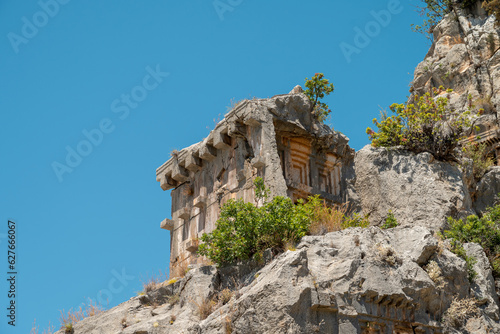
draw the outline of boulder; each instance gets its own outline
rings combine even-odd
[[[427,153],[416,154],[398,149],[374,148],[370,146],[366,146],[356,153],[351,171],[347,176],[348,196],[353,209],[361,210],[363,214],[369,215],[369,220],[372,225],[382,225],[391,209],[399,224],[403,226],[424,226],[434,230],[439,230],[446,226],[446,221],[448,216],[459,218],[472,214],[470,195],[462,177],[462,172],[456,164],[435,160],[431,154]]]

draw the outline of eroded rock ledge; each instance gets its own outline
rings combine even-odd
[[[76,324],[74,333],[121,333],[125,334],[140,333],[228,333],[254,334],[259,333],[437,333],[499,333],[499,308],[490,269],[484,262],[482,251],[473,245],[467,247],[469,251],[482,259],[474,266],[480,278],[471,285],[468,279],[465,262],[444,248],[427,228],[415,226],[382,230],[377,227],[350,229],[321,236],[304,237],[295,251],[288,251],[261,268],[244,265],[226,268],[223,276],[213,265],[192,269],[185,277],[174,283],[128,301],[98,316],[86,319]],[[469,319],[461,329],[443,328],[446,312],[455,298],[460,300],[475,297],[483,303],[478,307],[479,317]],[[205,319],[200,319],[199,306],[226,288],[233,289],[232,298]],[[121,319],[126,319],[127,327],[123,328]]]

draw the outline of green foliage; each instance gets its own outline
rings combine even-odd
[[[358,227],[366,228],[369,226],[368,215],[362,216],[361,214],[357,213],[353,213],[352,215],[348,216],[347,215],[342,223],[342,229]]]
[[[445,92],[443,87],[433,90],[434,96],[428,93],[421,96],[415,95],[414,103],[406,104],[392,104],[389,109],[395,114],[390,117],[383,113],[380,122],[376,119],[372,120],[380,131],[376,132],[370,128],[366,130],[373,147],[385,147],[402,146],[406,149],[415,153],[428,152],[438,159],[447,160],[456,160],[454,152],[459,143],[465,136],[465,132],[471,128],[473,116],[469,110],[459,113],[455,112],[448,107],[450,89]]]
[[[247,260],[257,249],[257,221],[260,220],[260,210],[251,203],[245,203],[241,200],[230,200],[222,207],[219,219],[217,221],[217,226],[215,230],[209,234],[204,233],[201,239],[202,243],[199,247],[199,254],[206,256],[218,264],[229,263],[236,261],[238,259]]]
[[[334,86],[330,83],[328,79],[324,79],[324,73],[317,73],[310,79],[306,78],[306,84],[305,82],[306,89],[305,93],[313,104],[311,110],[311,111],[317,118],[320,122],[324,122],[328,117],[330,115],[331,111],[326,103],[320,101],[320,100],[334,91]]]
[[[450,238],[456,254],[464,258],[465,252],[461,246],[463,243],[474,242],[482,246],[493,268],[493,273],[495,277],[500,277],[500,204],[494,207],[489,209],[483,217],[479,218],[478,216],[472,215],[463,220],[456,220],[450,217],[448,220],[450,229],[443,232],[444,237]]]
[[[477,261],[474,257],[470,257],[466,255],[466,252],[461,242],[455,239],[451,239],[450,242],[450,247],[451,245],[450,251],[452,252],[461,258],[466,261],[466,267],[469,281],[472,282],[477,275],[477,274],[474,269],[474,265]]]
[[[294,205],[290,198],[277,196],[259,208],[251,203],[246,203],[242,200],[230,200],[223,205],[215,230],[208,234],[204,233],[201,239],[202,243],[198,251],[200,255],[206,256],[219,265],[231,263],[240,260],[247,260],[254,256],[257,260],[262,251],[268,248],[275,248],[284,249],[288,242],[296,242],[307,234],[312,214],[311,204]],[[268,192],[261,179],[256,179],[256,198],[267,198]]]
[[[381,227],[383,229],[385,229],[394,228],[398,226],[397,220],[391,210],[390,209],[387,217],[384,223]]]
[[[478,180],[482,178],[482,177],[490,167],[494,165],[494,162],[492,158],[486,156],[486,152],[487,148],[486,144],[480,144],[470,143],[462,147],[463,157],[471,160],[465,160],[463,165],[472,165],[473,176]]]
[[[262,201],[264,202],[268,200],[270,192],[270,190],[265,187],[265,185],[264,181],[261,177],[257,177],[254,181],[255,191],[255,196],[257,200],[258,201]]]
[[[482,5],[488,13],[488,14],[492,15],[495,15],[497,26],[500,21],[500,0],[491,0],[487,1],[484,1]]]
[[[423,21],[420,25],[411,24],[412,30],[416,32],[421,33],[431,40],[433,39],[433,31],[435,27],[441,20],[448,13],[452,12],[453,8],[452,6],[453,2],[452,0],[422,0],[424,7],[417,6],[417,10],[422,18],[423,16]],[[475,4],[477,0],[465,0],[461,2],[461,7],[465,9],[472,8]],[[500,1],[500,0],[493,0],[496,1]]]
[[[264,250],[270,248],[284,250],[291,244],[298,242],[302,237],[309,233],[312,224],[318,222],[324,224],[327,219],[332,226],[336,224],[338,215],[341,228],[354,227],[368,227],[368,218],[355,214],[349,217],[342,211],[327,208],[319,196],[310,196],[307,202],[300,200],[295,206],[290,198],[278,196],[259,207],[251,203],[246,203],[242,200],[230,200],[223,205],[215,229],[209,234],[203,234],[198,251],[199,254],[207,257],[219,265],[229,264],[241,260],[248,260],[252,258],[258,262],[261,258]],[[257,198],[262,198],[268,191],[260,179],[255,181]]]
[[[425,6],[421,7],[417,6],[417,10],[422,18],[423,16],[423,21],[420,25],[411,24],[412,30],[415,32],[421,33],[431,40],[433,39],[433,31],[436,25],[440,22],[442,18],[452,10],[452,0],[423,0]]]

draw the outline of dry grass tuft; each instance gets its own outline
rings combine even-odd
[[[346,216],[348,216],[348,208],[346,204],[339,205],[332,207],[328,207],[325,201],[322,205],[314,207],[316,220],[312,222],[310,226],[309,231],[312,235],[323,235],[330,232],[333,232],[342,230],[342,224]]]
[[[61,328],[66,330],[64,331],[70,334],[73,330],[73,326],[78,322],[85,318],[95,316],[100,314],[104,311],[101,305],[96,303],[89,299],[89,303],[84,305],[75,310],[70,310],[66,313],[64,310],[60,311],[60,317],[59,319],[61,324]]]
[[[233,330],[232,325],[232,321],[230,316],[226,316],[224,320],[224,326],[226,334],[232,334]]]
[[[458,328],[463,327],[466,323],[468,319],[475,318],[480,316],[480,312],[475,298],[469,298],[461,299],[455,298],[448,309],[445,313],[443,319],[444,324],[449,327]]]
[[[39,334],[39,327],[40,326],[36,325],[36,320],[35,318],[30,333],[31,334]],[[46,329],[44,329],[42,334],[53,334],[55,330],[54,326],[51,325],[49,321],[49,327]]]
[[[185,276],[190,269],[189,266],[189,260],[187,259],[180,259],[178,265],[173,268],[173,272],[172,272],[174,277],[181,277],[179,278],[185,277]]]
[[[433,260],[431,260],[424,269],[428,274],[432,281],[436,284],[437,288],[444,288],[445,284],[445,282],[444,278],[442,274],[442,271],[438,264]]]
[[[152,291],[153,291],[161,287],[161,286],[165,284],[166,283],[162,283],[164,278],[168,280],[168,278],[167,274],[164,274],[160,269],[157,275],[154,274],[145,281],[142,281],[143,290],[137,294],[141,295]]]
[[[175,304],[179,301],[180,297],[179,294],[175,294],[173,295],[168,298],[168,302],[170,305],[174,305]]]
[[[294,240],[290,240],[285,244],[284,249],[285,251],[289,250],[290,251],[296,251],[296,243],[292,241]]]
[[[158,288],[159,288],[160,283],[160,279],[156,276],[153,275],[153,276],[148,279],[147,281],[143,282],[142,281],[143,288],[143,292],[146,293],[156,290]]]
[[[218,297],[219,302],[223,305],[227,304],[233,296],[235,293],[235,292],[227,288],[219,292]]]
[[[402,260],[398,257],[395,251],[392,246],[388,245],[382,245],[381,243],[377,243],[375,246],[377,251],[378,251],[378,259],[384,262],[385,262],[391,266],[395,266],[397,264],[401,264]]]
[[[128,327],[128,323],[127,318],[128,317],[124,316],[121,321],[122,328],[124,328]]]
[[[196,305],[198,313],[200,320],[204,320],[205,319],[215,310],[217,305],[217,301],[212,298],[205,298],[198,302],[195,300],[192,302]]]

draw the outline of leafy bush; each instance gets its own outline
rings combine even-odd
[[[427,93],[422,96],[415,96],[414,103],[406,104],[392,104],[389,109],[396,115],[390,116],[382,114],[381,120],[373,120],[380,131],[376,132],[370,128],[366,130],[373,147],[386,147],[401,146],[415,153],[428,152],[438,159],[447,160],[456,160],[455,151],[461,139],[465,138],[466,131],[470,131],[473,117],[470,110],[459,113],[449,109],[449,95],[444,92],[444,88],[433,89],[433,94]],[[452,89],[446,92],[451,93]],[[440,95],[435,97],[433,95]]]
[[[202,243],[199,247],[199,254],[209,258],[219,265],[230,263],[239,260],[246,260],[268,248],[276,248],[283,249],[289,241],[297,241],[307,234],[312,210],[308,204],[294,205],[290,198],[278,196],[259,207],[251,203],[246,203],[242,200],[230,200],[221,208],[221,212],[214,231],[201,237]]]
[[[368,227],[367,216],[363,217],[358,214],[346,215],[345,210],[337,208],[330,208],[317,196],[310,196],[307,201],[301,200],[295,205],[290,198],[277,196],[270,201],[264,203],[259,207],[251,203],[246,203],[242,200],[230,200],[223,205],[214,231],[201,237],[202,243],[199,247],[198,254],[207,257],[219,265],[229,264],[239,260],[247,260],[251,258],[259,259],[264,250],[270,248],[282,251],[292,244],[298,242],[304,235],[314,233],[321,234],[349,227]],[[256,187],[256,197],[259,202],[263,194],[267,194],[267,189],[258,178],[254,183]]]
[[[484,1],[482,5],[488,13],[488,14],[493,15],[491,14],[495,15],[497,26],[500,21],[500,0],[490,0],[488,1]]]
[[[387,217],[384,223],[381,227],[383,229],[387,229],[397,227],[398,225],[397,221],[393,213],[392,212],[390,209]]]
[[[362,216],[362,215],[358,213],[354,213],[349,216],[344,217],[344,220],[341,225],[342,229],[352,228],[359,227],[366,228],[369,226],[368,215],[366,215]]]
[[[461,219],[457,220],[450,217],[448,220],[450,229],[443,232],[444,237],[451,239],[452,246],[456,254],[462,257],[466,256],[461,243],[474,242],[482,246],[493,268],[493,275],[500,278],[500,204],[494,207],[489,209],[485,215],[480,218],[474,215],[467,217],[465,221]]]
[[[311,110],[320,122],[322,122],[326,120],[331,112],[331,111],[326,103],[320,102],[320,100],[334,91],[334,86],[330,83],[328,79],[324,79],[324,73],[317,73],[310,79],[306,78],[306,84],[305,82],[306,89],[305,93],[313,104]]]
[[[482,178],[482,177],[490,167],[494,165],[494,162],[492,158],[486,156],[486,151],[487,147],[486,144],[470,143],[462,147],[463,155],[464,158],[469,159],[464,161],[465,165],[471,164],[472,166],[473,176],[478,180]]]

